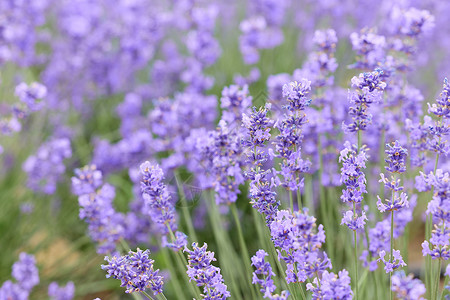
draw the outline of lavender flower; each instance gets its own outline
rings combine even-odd
[[[398,299],[405,300],[412,299],[423,300],[426,299],[422,297],[426,292],[425,285],[418,279],[414,278],[412,274],[406,276],[404,271],[399,271],[394,273],[392,277],[392,289],[395,293]]]
[[[449,107],[450,103],[450,85],[447,78],[444,79],[443,89],[435,103],[431,105],[428,102],[428,112],[434,114],[438,119],[429,128],[430,139],[427,141],[428,149],[433,151],[439,154],[447,154],[450,149],[450,144],[448,146],[446,136],[450,135],[450,126],[449,115],[450,111]]]
[[[0,299],[5,300],[11,299],[18,300],[27,300],[31,291],[39,282],[39,277],[38,270],[36,266],[36,262],[34,256],[23,252],[19,256],[19,260],[13,264],[12,271],[12,276],[16,279],[17,283],[14,283],[10,280],[4,282],[2,286],[0,286]]]
[[[278,252],[280,261],[282,258],[286,263],[287,267],[286,274],[286,279],[288,283],[295,282],[303,282],[312,277],[320,274],[328,268],[331,268],[331,262],[328,258],[325,252],[319,250],[321,246],[325,241],[325,233],[321,224],[315,232],[315,218],[308,215],[308,210],[304,208],[303,212],[299,211],[292,213],[286,210],[279,211],[270,226],[272,240],[275,246],[279,248]]]
[[[306,285],[307,289],[308,290],[312,291],[312,300],[328,300],[337,299],[348,300],[352,299],[353,293],[350,285],[351,279],[348,274],[348,271],[345,270],[339,271],[338,275],[328,271],[324,271],[321,279],[315,278],[313,282]]]
[[[72,156],[72,152],[69,138],[52,138],[40,146],[36,154],[29,157],[23,164],[23,170],[28,173],[28,186],[33,190],[49,194],[53,194],[56,190],[57,183],[62,179],[61,176],[65,171],[64,160]]]
[[[357,56],[357,62],[353,65],[351,67],[362,69],[372,69],[376,67],[378,62],[381,62],[383,59],[386,43],[386,38],[381,35],[377,35],[373,29],[363,29],[360,34],[356,33],[351,33],[350,38],[352,45],[354,51],[355,49]]]
[[[346,188],[341,196],[341,200],[345,203],[347,203],[352,207],[345,213],[341,223],[347,225],[351,230],[355,230],[364,228],[366,218],[365,211],[361,208],[361,213],[357,213],[357,205],[360,204],[363,199],[363,194],[367,193],[366,186],[366,179],[363,171],[366,167],[366,161],[369,159],[364,148],[358,149],[347,141],[344,145],[345,147],[340,153],[339,162],[342,162],[341,175],[341,182],[345,184]]]
[[[366,130],[372,119],[372,115],[368,111],[369,106],[373,103],[378,103],[382,98],[383,91],[386,87],[386,83],[382,81],[381,75],[384,73],[381,69],[377,68],[372,72],[360,73],[358,77],[352,77],[352,86],[357,90],[350,92],[349,90],[348,99],[353,106],[349,108],[349,114],[352,118],[352,124],[347,125],[343,122],[343,130],[349,132],[356,132],[360,130]]]
[[[110,277],[121,280],[121,286],[126,288],[126,293],[130,293],[144,291],[147,289],[151,289],[154,295],[162,294],[163,290],[163,280],[162,276],[158,275],[159,270],[154,270],[153,264],[155,260],[149,259],[150,251],[148,250],[143,251],[138,248],[136,252],[130,250],[128,255],[120,256],[114,256],[111,258],[106,256],[105,259],[108,263],[107,265],[102,265],[101,268],[107,272],[106,278],[111,278]]]
[[[400,267],[406,266],[406,264],[403,260],[399,250],[393,250],[393,256],[391,259],[387,260],[385,259],[386,253],[383,249],[379,253],[379,257],[378,261],[382,261],[385,265],[385,269],[386,273],[389,273]]]
[[[163,182],[164,178],[164,174],[162,170],[158,165],[154,165],[147,161],[141,164],[140,168],[142,176],[141,185],[142,196],[146,202],[147,209],[148,209],[147,213],[159,227],[160,231],[164,234],[168,234],[168,226],[172,232],[175,232],[177,228],[175,216],[175,209],[172,203],[168,190]]]
[[[252,206],[258,210],[261,214],[265,215],[268,222],[272,220],[280,204],[276,197],[276,193],[271,189],[274,185],[269,182],[269,171],[262,168],[264,163],[268,160],[269,156],[266,151],[258,149],[265,147],[265,142],[270,141],[270,129],[272,121],[266,116],[271,107],[269,103],[266,106],[257,110],[253,107],[253,113],[248,116],[243,113],[242,120],[242,126],[245,128],[244,133],[244,137],[241,142],[245,149],[245,154],[247,158],[246,162],[249,163],[249,170],[245,171],[245,175],[250,181],[250,197]]]
[[[190,279],[196,282],[198,286],[203,287],[203,291],[202,298],[207,300],[220,299],[225,299],[230,297],[230,293],[227,290],[227,286],[223,283],[223,279],[220,273],[220,268],[211,265],[211,262],[216,260],[213,252],[207,251],[207,246],[206,242],[202,247],[198,247],[198,243],[193,243],[192,246],[193,250],[189,250],[186,246],[184,252],[188,252],[188,260],[187,273]]]
[[[283,96],[288,100],[288,105],[283,107],[289,111],[281,120],[278,120],[274,125],[280,132],[275,143],[276,157],[283,158],[281,165],[281,169],[278,173],[282,175],[284,179],[282,184],[291,191],[300,190],[303,186],[303,179],[299,179],[299,173],[308,171],[311,164],[308,160],[301,159],[301,145],[303,136],[302,129],[303,125],[307,123],[307,119],[303,111],[310,105],[311,101],[307,96],[310,91],[310,81],[303,79],[299,82],[295,81],[283,86]]]
[[[260,291],[264,294],[264,298],[273,299],[277,299],[281,300],[283,299],[287,299],[289,295],[289,291],[284,291],[279,295],[273,295],[274,290],[275,292],[276,287],[273,282],[272,276],[276,276],[275,275],[272,270],[270,263],[265,261],[265,256],[269,255],[263,250],[258,250],[255,255],[251,258],[252,264],[256,269],[253,273],[253,278],[252,283],[260,285],[261,287]]]
[[[150,216],[153,222],[157,225],[159,230],[163,235],[162,242],[164,246],[171,248],[175,251],[178,251],[187,244],[186,234],[176,231],[177,227],[176,212],[167,188],[163,182],[164,178],[164,174],[161,168],[157,165],[153,165],[147,161],[140,165],[140,170],[142,175],[141,188],[142,196],[145,202],[146,209],[145,213]],[[170,233],[172,239],[171,243],[167,241],[167,235]]]
[[[49,284],[48,289],[48,293],[49,297],[53,300],[72,300],[74,296],[75,288],[75,286],[73,282],[69,282],[64,286],[58,286],[57,282],[53,282]]]
[[[43,85],[37,82],[32,82],[29,86],[25,83],[18,84],[15,89],[15,94],[22,102],[26,104],[28,109],[31,111],[36,111],[40,110],[43,106],[44,102],[41,100],[46,97],[47,93],[47,88]]]
[[[95,166],[91,165],[84,168],[75,170],[76,177],[72,177],[72,189],[73,193],[79,196],[78,200],[80,207],[79,218],[85,220],[89,225],[89,233],[92,239],[98,243],[98,253],[105,253],[115,251],[117,242],[124,236],[124,218],[123,214],[116,212],[113,206],[113,200],[115,197],[115,191],[114,187],[108,184],[103,184],[102,174]]]
[[[392,191],[390,199],[385,199],[384,203],[378,195],[377,207],[381,212],[390,212],[400,210],[404,208],[409,206],[408,197],[404,192],[398,193],[404,189],[400,184],[400,182],[393,176],[397,173],[402,173],[406,171],[406,158],[408,154],[408,151],[402,147],[398,141],[395,141],[392,146],[387,144],[387,148],[385,151],[388,157],[384,160],[388,164],[385,169],[392,174],[390,181],[386,178],[384,174],[380,174],[381,178],[379,182],[382,182],[386,188]]]
[[[405,167],[406,160],[407,154],[408,156],[408,151],[402,147],[398,141],[395,141],[395,142],[392,146],[388,144],[386,145],[388,149],[387,148],[385,152],[387,155],[387,159],[386,157],[385,162],[389,164],[386,168],[389,172],[394,173],[402,173],[406,171],[406,165]]]
[[[222,119],[229,123],[232,123],[237,120],[240,120],[242,113],[244,113],[252,103],[252,96],[249,95],[248,86],[244,85],[241,89],[238,85],[233,85],[226,87],[222,90],[222,96],[220,100],[221,106],[223,110],[223,114]]]
[[[28,292],[30,292],[34,286],[35,286],[39,283],[39,279],[38,270],[36,266],[36,261],[34,256],[23,252],[19,256],[19,261],[15,262],[12,268],[12,275],[17,281],[20,287]]]

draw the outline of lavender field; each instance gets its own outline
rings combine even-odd
[[[442,0],[91,0],[0,0],[0,300],[48,299],[53,300],[89,299],[214,300],[405,299],[450,299],[450,159],[450,81],[450,1]]]

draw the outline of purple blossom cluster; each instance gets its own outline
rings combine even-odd
[[[404,271],[398,271],[393,274],[392,280],[392,289],[395,293],[398,299],[414,299],[421,300],[426,299],[422,297],[426,292],[425,285],[418,279],[413,277],[413,275],[411,274],[407,276],[405,275]]]
[[[239,207],[244,230],[239,236],[243,259],[249,259],[244,240],[257,232],[262,245],[276,247],[280,264],[273,270],[261,249],[252,258],[254,284],[258,284],[265,299],[297,298],[299,290],[307,288],[306,299],[349,299],[368,294],[367,283],[362,294],[357,291],[364,280],[379,279],[376,271],[358,278],[358,253],[363,247],[360,261],[373,272],[381,261],[392,279],[389,291],[401,299],[421,299],[426,289],[420,280],[393,271],[407,265],[394,245],[406,233],[402,245],[408,245],[410,232],[405,226],[417,216],[416,203],[428,196],[427,231],[422,252],[427,258],[425,277],[430,299],[438,297],[440,274],[432,279],[430,257],[442,264],[449,256],[448,173],[450,85],[446,77],[441,91],[424,116],[424,95],[433,94],[433,82],[450,69],[448,47],[450,4],[445,1],[368,1],[336,0],[302,1],[281,0],[215,1],[193,0],[165,1],[140,0],[94,1],[11,0],[0,3],[0,66],[5,69],[1,84],[16,84],[28,78],[42,83],[20,83],[11,91],[21,102],[13,106],[0,104],[0,134],[9,135],[29,127],[33,136],[40,130],[46,138],[23,164],[19,159],[22,153],[5,155],[1,175],[16,177],[12,167],[23,165],[30,189],[65,201],[66,164],[90,161],[88,166],[75,170],[71,188],[80,205],[79,217],[87,223],[89,233],[99,252],[113,255],[102,268],[131,293],[150,290],[161,299],[163,279],[146,249],[119,256],[120,247],[172,248],[169,259],[177,255],[177,267],[184,268],[182,248],[188,255],[187,275],[205,299],[247,298],[256,293],[242,272],[223,272],[212,264],[215,254],[194,242],[189,250],[187,236],[179,229],[177,208],[183,213],[182,220],[191,235],[195,222],[208,242],[209,226],[203,219],[212,207],[205,205],[205,195],[213,191],[221,216],[210,214],[215,229],[228,224],[228,206]],[[348,205],[340,222],[354,232],[355,264],[354,292],[346,269],[332,274],[330,257],[341,259],[333,244],[325,245],[325,227],[329,237],[342,237],[335,227],[340,212],[332,198],[337,188],[342,189],[341,201]],[[0,289],[0,299],[26,299],[39,280],[33,257],[21,253],[21,260],[12,267],[17,284],[7,280]],[[64,287],[52,281],[47,292],[52,299],[73,299],[74,287],[70,282]],[[249,202],[265,219],[273,245],[264,240],[267,228],[259,228],[258,220],[249,216]],[[41,129],[26,125],[27,117],[45,107]],[[220,264],[242,263],[233,246]],[[289,291],[274,294],[277,268]],[[236,241],[231,231],[221,230],[213,236],[220,242]],[[180,273],[169,276],[175,293],[181,277]],[[415,188],[424,196],[413,195],[412,176],[417,175]],[[120,204],[115,208],[116,188],[105,181],[115,182]],[[32,205],[22,205],[22,214],[30,214]],[[318,210],[318,218],[325,226],[316,224],[316,218],[308,213]],[[248,260],[240,270],[252,271]],[[294,211],[293,196],[296,190],[298,207]],[[348,263],[347,248],[343,260],[333,264]],[[21,141],[33,144],[25,133]],[[352,78],[348,93],[346,78]],[[177,184],[166,180],[174,175]],[[264,98],[267,86],[269,100]]]
[[[138,248],[135,253],[130,250],[127,255],[121,256],[105,257],[105,261],[109,264],[100,266],[107,272],[106,278],[112,277],[121,281],[121,286],[126,288],[126,293],[143,292],[147,289],[150,289],[154,295],[162,294],[163,284],[163,277],[159,275],[159,270],[154,270],[154,261],[149,256],[151,251],[147,250],[143,251]]]
[[[75,290],[75,286],[73,282],[69,282],[64,286],[59,286],[57,282],[51,282],[48,287],[48,293],[49,297],[53,300],[72,300],[74,296]]]
[[[300,179],[299,175],[309,170],[311,164],[309,160],[303,160],[301,156],[301,147],[303,135],[303,127],[308,121],[304,111],[310,104],[312,100],[307,97],[311,89],[310,84],[312,83],[306,79],[303,79],[299,82],[296,81],[283,85],[283,96],[287,101],[288,104],[283,107],[288,111],[285,115],[274,124],[274,127],[278,129],[279,133],[276,138],[275,145],[275,157],[282,158],[281,170],[277,172],[283,176],[282,185],[290,191],[294,191],[301,190],[304,184],[304,179]]]
[[[366,214],[361,204],[364,193],[367,193],[366,186],[366,178],[363,171],[366,167],[366,163],[368,160],[368,156],[364,147],[357,149],[357,146],[351,145],[348,141],[344,144],[345,148],[340,153],[339,161],[342,162],[341,175],[341,182],[345,184],[345,188],[341,196],[341,200],[349,205],[350,209],[344,213],[341,224],[347,225],[350,229],[355,231],[359,229],[363,229],[365,225],[365,221],[367,220]]]
[[[72,179],[72,193],[78,196],[78,202],[80,206],[79,218],[88,222],[89,235],[97,244],[97,253],[111,253],[116,250],[116,246],[120,239],[124,236],[125,224],[124,215],[115,211],[113,205],[113,201],[115,197],[115,187],[106,183],[104,185],[101,171],[97,170],[96,165],[89,165],[75,171],[75,175]]]
[[[12,275],[16,282],[15,284],[10,280],[4,282],[0,289],[0,299],[11,299],[24,300],[28,299],[32,289],[40,282],[38,271],[36,264],[35,256],[22,252],[19,256],[19,260],[15,262],[12,268]]]
[[[245,173],[246,178],[250,181],[250,191],[249,195],[252,206],[265,216],[268,223],[272,221],[281,203],[276,198],[276,193],[273,189],[276,187],[275,178],[270,176],[271,172],[263,167],[270,157],[268,153],[266,142],[270,141],[271,136],[270,132],[272,121],[268,116],[271,106],[270,104],[266,104],[266,106],[257,110],[254,106],[253,111],[250,115],[242,114],[242,125],[244,129],[243,137],[240,143],[245,147],[244,154],[247,158],[246,162],[250,165]]]
[[[45,103],[43,99],[47,96],[47,90],[45,86],[37,82],[34,82],[29,85],[23,82],[15,87],[15,95],[20,99],[21,103],[13,105],[10,109],[7,115],[0,114],[0,134],[8,136],[13,134],[13,133],[21,131],[22,127],[22,122],[28,118],[31,113],[41,110]],[[0,154],[3,152],[0,144]],[[1,58],[0,63],[1,65]]]
[[[173,204],[168,190],[164,182],[164,174],[162,170],[158,165],[154,165],[147,161],[140,165],[140,170],[142,175],[141,186],[142,197],[145,204],[145,214],[148,215],[157,226],[159,231],[163,236],[162,242],[164,247],[172,248],[174,251],[178,251],[185,247],[187,243],[187,237],[184,233],[176,231],[177,229],[177,224],[174,204]],[[172,241],[168,242],[167,237],[170,233]]]
[[[331,273],[333,272],[324,271],[320,280],[318,278],[314,278],[313,283],[307,283],[307,290],[310,290],[312,293],[312,299],[317,300],[325,300],[338,299],[349,300],[353,298],[353,293],[350,286],[351,279],[348,274],[348,272],[344,269],[337,274]]]
[[[202,298],[206,300],[221,299],[225,299],[230,297],[230,294],[227,290],[227,286],[223,283],[223,279],[219,268],[211,265],[212,261],[215,261],[214,252],[208,251],[206,242],[202,247],[198,247],[198,243],[192,243],[192,251],[185,247],[183,251],[188,253],[188,259],[187,274],[191,280],[195,282],[199,287],[203,287],[203,291]]]
[[[431,236],[429,240],[425,240],[422,244],[422,252],[424,256],[430,255],[432,259],[437,259],[448,260],[450,257],[449,249],[448,249],[450,241],[449,217],[450,213],[448,206],[449,200],[450,176],[448,172],[445,172],[441,169],[437,169],[435,173],[430,172],[430,174],[425,176],[425,180],[431,187],[432,185],[434,191],[432,200],[428,202],[427,214],[431,214],[434,227],[431,233]]]
[[[322,225],[319,225],[316,231],[315,217],[308,215],[308,210],[304,208],[303,211],[297,211],[293,213],[287,210],[279,210],[275,218],[270,224],[270,229],[272,240],[278,252],[279,259],[286,263],[286,279],[288,283],[304,282],[309,278],[317,277],[327,269],[332,267],[331,262],[326,253],[320,250],[321,246],[325,241],[325,233]]]
[[[352,119],[352,124],[347,124],[343,123],[343,129],[347,132],[353,132],[364,131],[372,121],[372,116],[369,110],[370,105],[374,103],[379,103],[383,97],[383,91],[386,87],[386,83],[382,80],[383,70],[378,68],[371,72],[360,73],[358,77],[352,77],[352,86],[356,89],[353,91],[349,91],[348,95],[348,99],[352,106],[349,110],[349,114]]]
[[[257,284],[261,286],[260,290],[264,297],[271,300],[275,299],[280,300],[286,300],[289,296],[289,291],[284,291],[279,295],[275,295],[273,294],[276,288],[273,281],[272,276],[276,276],[275,275],[272,270],[270,263],[265,260],[265,256],[269,255],[263,250],[258,250],[255,255],[251,258],[252,264],[255,268],[253,275],[252,283]]]
[[[28,181],[27,185],[33,190],[47,194],[54,194],[57,188],[57,184],[61,181],[61,175],[65,173],[66,168],[64,162],[67,159],[72,157],[72,150],[70,140],[67,138],[62,138],[52,137],[40,146],[35,155],[31,155],[22,165],[23,170],[28,173]]]

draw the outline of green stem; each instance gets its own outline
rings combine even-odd
[[[178,177],[178,173],[176,171],[175,176],[175,177],[179,193],[182,206],[182,211],[185,222],[187,226],[189,235],[193,241],[197,241],[198,240],[195,232],[191,216],[188,207],[185,195],[182,184],[179,183]]]
[[[248,250],[245,241],[242,229],[237,210],[235,202],[234,204],[233,202],[230,206],[233,217],[237,227],[239,240],[241,249],[241,254],[243,258],[245,267],[247,270],[246,274],[247,280],[248,280],[251,287],[250,290],[254,299],[256,299],[256,294],[254,288],[255,288],[253,284],[252,283],[252,279],[250,274],[252,274],[252,268],[250,264],[250,259]]]
[[[394,224],[394,212],[392,209],[391,214],[391,223],[390,246],[390,259],[393,264],[393,252],[394,238],[393,234]],[[390,293],[390,298],[391,300],[393,299],[392,282],[392,272],[390,272],[390,287],[389,285]],[[395,197],[395,195],[392,196]],[[393,193],[394,195],[394,192]]]
[[[449,276],[445,276],[444,287],[444,289],[441,291],[439,299],[442,300],[444,295],[444,291],[446,286],[447,286],[449,278]]]
[[[435,294],[435,299],[438,299],[439,290],[439,286],[440,278],[441,268],[442,260],[440,259],[438,259],[438,267],[435,286],[435,291],[434,296]]]
[[[301,292],[301,296],[303,300],[306,300],[306,296],[302,285],[299,281],[298,283],[300,292]],[[320,280],[319,283],[320,285]]]
[[[355,284],[355,299],[358,300],[359,293],[358,280],[358,260],[357,241],[357,233],[355,229],[354,231],[354,254],[355,272],[355,280],[354,278]]]
[[[141,291],[142,294],[149,299],[154,300],[154,298],[144,291]]]
[[[290,205],[291,212],[294,212],[293,198],[292,191],[288,190],[289,195]]]
[[[301,193],[300,188],[297,188],[297,199],[298,209],[301,209],[302,207]]]
[[[181,251],[177,251],[175,255],[177,257],[178,261],[178,265],[179,269],[182,273],[186,274],[188,263],[185,256],[183,255]],[[192,281],[188,284],[191,288],[191,292],[192,290],[196,296],[197,297],[201,297],[201,293],[199,287]],[[167,228],[168,228],[169,234],[173,243],[176,239],[175,236],[172,230],[171,229],[169,224],[166,224]],[[182,277],[186,279],[187,280],[186,276]]]
[[[180,297],[184,296],[185,293],[182,292],[182,289],[177,276],[176,272],[169,255],[169,248],[165,248],[161,250],[165,261],[170,271],[171,277],[170,281],[174,289],[178,299],[179,296]]]

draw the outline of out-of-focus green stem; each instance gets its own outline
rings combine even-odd
[[[198,240],[195,232],[191,216],[188,208],[186,199],[182,183],[179,182],[178,177],[179,177],[177,172],[176,171],[175,176],[175,177],[180,197],[182,207],[181,208],[185,222],[186,223],[189,235],[193,241],[197,241]]]
[[[246,243],[244,237],[240,221],[235,203],[232,203],[230,206],[232,214],[236,224],[238,232],[238,236],[240,244],[241,249],[241,253],[244,263],[246,270],[247,270],[246,275],[248,281],[250,286],[251,286],[250,290],[254,299],[256,299],[255,287],[252,283],[252,279],[251,276],[252,272],[252,268],[250,264],[250,259]]]

